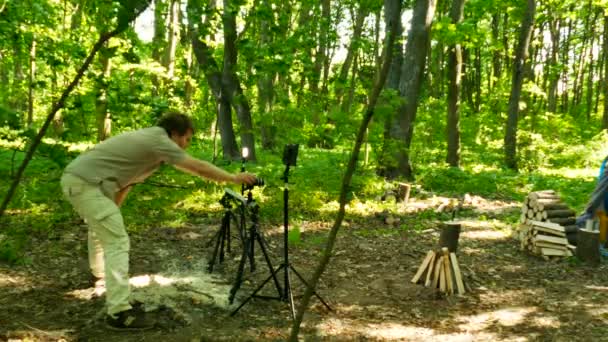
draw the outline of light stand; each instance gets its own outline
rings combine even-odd
[[[282,269],[284,272],[284,284],[283,291],[279,291],[280,300],[289,303],[290,308],[293,320],[295,317],[295,308],[293,298],[293,293],[291,287],[291,283],[290,270],[294,273],[306,287],[310,288],[309,284],[289,262],[288,235],[288,222],[289,182],[288,178],[289,174],[290,166],[295,166],[297,157],[298,145],[287,145],[284,152],[283,161],[286,166],[282,179],[284,183],[283,201],[284,207],[284,260],[282,264],[257,288],[254,291],[244,302],[229,315],[234,316],[246,303],[253,298],[278,299],[273,297],[272,298],[260,296],[257,296],[257,292],[259,292],[271,278],[275,278],[276,283],[276,276]],[[328,310],[332,311],[331,308],[319,294],[313,291],[313,293],[324,305]]]

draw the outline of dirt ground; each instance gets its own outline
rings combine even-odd
[[[382,215],[348,215],[339,235],[333,258],[318,287],[318,293],[331,304],[332,311],[327,310],[316,298],[305,318],[301,336],[303,340],[370,341],[608,341],[608,276],[605,264],[597,268],[581,265],[574,258],[548,261],[521,252],[510,227],[501,221],[509,212],[518,210],[518,204],[479,199],[459,217],[463,223],[458,254],[469,292],[462,296],[445,297],[428,288],[410,282],[426,252],[436,246],[440,221],[425,218],[440,205],[440,201],[412,201],[398,216],[398,225],[387,225]],[[255,299],[249,302],[232,318],[229,313],[270,274],[258,247],[256,251],[256,272],[246,268],[244,284],[237,294],[237,304],[229,305],[227,296],[236,273],[240,253],[238,245],[233,245],[234,252],[210,275],[206,272],[206,262],[212,251],[209,242],[219,227],[220,217],[192,218],[191,224],[180,228],[154,227],[145,232],[131,235],[131,272],[134,296],[157,322],[156,329],[143,332],[117,332],[107,329],[103,323],[103,286],[90,286],[86,264],[86,228],[73,229],[77,222],[68,222],[61,226],[60,238],[52,240],[34,236],[29,255],[32,262],[24,266],[0,266],[0,340],[49,341],[276,341],[286,340],[291,322],[289,305],[283,301]],[[293,267],[307,279],[312,273],[332,222],[301,221],[301,240],[289,249]],[[262,225],[261,230],[269,243],[269,253],[275,267],[281,263],[282,243],[281,228]],[[304,288],[298,280],[293,280],[294,295],[302,294]],[[277,293],[270,281],[262,292],[271,296]]]

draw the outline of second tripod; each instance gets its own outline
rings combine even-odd
[[[291,286],[291,279],[290,272],[294,273],[306,287],[311,288],[308,283],[293,266],[289,261],[288,238],[289,231],[288,226],[289,216],[288,218],[289,183],[288,179],[290,166],[295,166],[298,152],[298,145],[287,145],[284,150],[283,161],[286,166],[283,176],[284,186],[283,200],[284,208],[284,259],[282,264],[275,270],[273,270],[271,275],[255,289],[253,293],[236,308],[231,314],[231,316],[235,315],[243,306],[253,298],[279,299],[289,304],[292,316],[295,320],[295,308],[293,298],[293,294]],[[266,284],[272,278],[279,292],[279,298],[262,296],[256,295]],[[328,310],[332,310],[330,306],[320,295],[313,291],[313,293],[323,304]],[[283,270],[284,280],[282,291],[278,283],[277,276]]]

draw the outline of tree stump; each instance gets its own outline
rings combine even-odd
[[[411,187],[411,185],[406,183],[397,183],[396,194],[396,201],[398,202],[402,202],[403,204],[407,204],[409,199]]]
[[[458,246],[459,235],[461,230],[461,224],[457,222],[450,221],[442,224],[439,240],[439,248],[447,247],[450,253],[456,253]]]
[[[599,239],[599,231],[593,231],[585,229],[578,230],[576,254],[579,259],[587,263],[594,265],[598,265],[600,262]]]

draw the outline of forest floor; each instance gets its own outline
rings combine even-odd
[[[329,311],[315,298],[304,320],[301,337],[305,340],[494,341],[608,341],[608,272],[605,264],[597,268],[582,265],[572,258],[547,261],[521,252],[505,217],[519,211],[519,204],[478,198],[459,216],[463,224],[458,253],[460,263],[471,291],[462,296],[445,297],[428,288],[410,282],[425,254],[437,245],[440,222],[431,218],[439,202],[435,200],[413,200],[397,214],[399,226],[387,225],[382,215],[348,215],[339,235],[333,258],[318,287],[318,293],[329,302],[333,310]],[[0,340],[133,341],[185,341],[286,340],[291,322],[288,303],[255,299],[249,302],[233,317],[229,315],[234,306],[228,306],[227,297],[241,253],[235,252],[210,275],[205,272],[206,260],[212,251],[209,242],[219,227],[220,217],[193,217],[188,225],[179,228],[153,227],[146,231],[131,234],[131,268],[133,295],[157,322],[157,328],[143,332],[117,332],[107,329],[103,324],[104,288],[89,286],[86,263],[86,228],[77,222],[64,222],[54,227],[61,232],[55,241],[33,236],[29,256],[31,262],[21,266],[0,265]],[[311,277],[332,222],[308,220],[300,222],[301,238],[290,249],[291,264],[306,278]],[[257,249],[257,272],[245,271],[246,281],[238,292],[237,301],[245,299],[270,273]],[[261,230],[269,242],[272,261],[275,266],[281,264],[282,227],[262,225]],[[294,278],[294,294],[302,294],[303,286]],[[263,290],[265,294],[274,295],[271,281]]]

